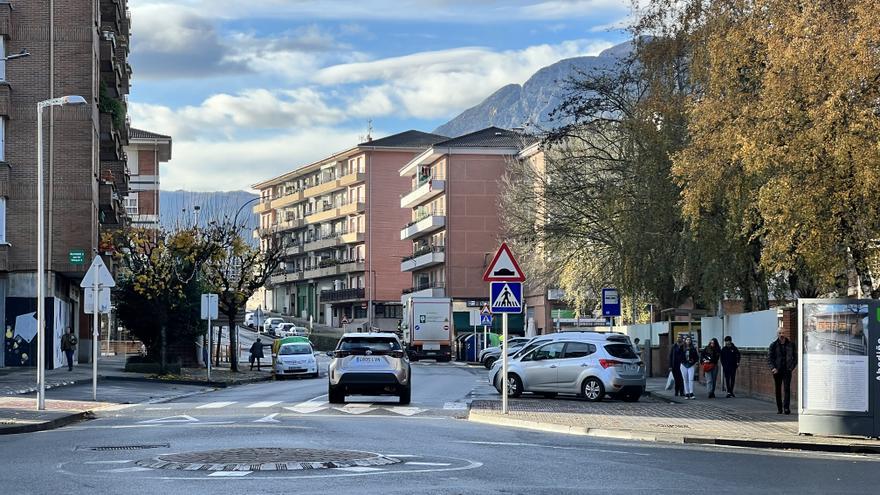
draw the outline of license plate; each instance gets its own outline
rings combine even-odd
[[[378,363],[382,361],[383,360],[379,357],[371,356],[357,356],[359,357],[355,357],[355,361],[359,363]]]
[[[423,344],[423,350],[432,350],[439,351],[440,349],[440,344]]]
[[[639,372],[640,368],[638,365],[630,364],[626,364],[628,365],[624,365],[624,371],[629,373],[633,373],[634,374]]]

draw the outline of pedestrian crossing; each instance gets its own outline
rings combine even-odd
[[[147,407],[142,410],[158,414],[178,414],[174,420],[191,421],[190,417],[180,414],[190,411],[209,412],[214,415],[239,414],[246,412],[253,412],[261,415],[263,422],[272,422],[278,414],[295,414],[300,415],[323,414],[357,416],[372,415],[380,415],[410,417],[432,412],[445,411],[449,412],[466,411],[474,398],[470,395],[458,400],[432,404],[415,404],[401,405],[392,399],[380,402],[349,402],[338,404],[332,404],[325,400],[318,398],[296,403],[289,403],[281,401],[218,401],[201,404],[183,403],[176,403],[171,407]]]

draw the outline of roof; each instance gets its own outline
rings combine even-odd
[[[130,139],[152,139],[169,140],[173,139],[169,136],[159,134],[144,130],[134,128],[130,128],[129,133]]]
[[[538,137],[513,130],[509,130],[493,126],[455,138],[433,144],[438,147],[455,148],[475,147],[482,148],[513,148],[520,150],[533,144],[539,141]]]
[[[449,137],[415,130],[410,130],[382,138],[361,143],[357,146],[362,147],[392,147],[415,148],[427,148],[439,142],[449,140]]]
[[[397,335],[393,333],[387,332],[349,332],[343,334],[341,338],[367,337],[374,338],[376,337],[381,338],[390,338],[397,339]]]

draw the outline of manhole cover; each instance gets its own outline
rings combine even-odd
[[[100,451],[125,451],[142,450],[162,448],[169,448],[170,444],[164,444],[133,445],[111,446],[77,446],[75,450]]]
[[[157,469],[229,471],[294,470],[373,466],[393,464],[401,462],[397,459],[370,452],[339,450],[275,448],[239,448],[186,453],[164,454],[154,458],[136,462],[139,466]]]

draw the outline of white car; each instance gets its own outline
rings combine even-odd
[[[275,331],[278,326],[284,322],[283,318],[277,317],[273,317],[271,318],[267,318],[264,323],[263,327],[263,331],[267,333],[271,333]]]
[[[286,337],[299,336],[307,336],[308,330],[304,327],[298,326],[293,323],[281,323],[275,328],[275,332],[277,336],[282,338]]]
[[[319,375],[318,366],[314,351],[310,344],[303,342],[295,342],[281,345],[275,358],[276,357],[273,371],[277,380],[288,376],[309,376],[316,379]]]

